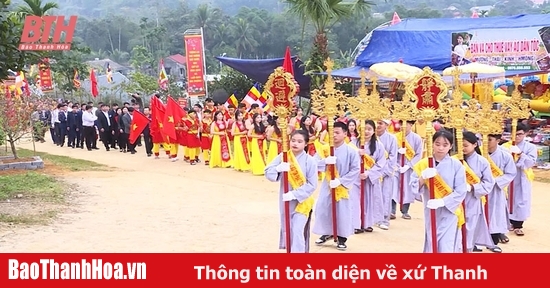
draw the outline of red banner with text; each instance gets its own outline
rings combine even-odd
[[[187,75],[188,85],[187,90],[190,97],[198,97],[206,95],[204,79],[205,77],[202,39],[202,35],[185,35],[184,39],[186,55],[187,71]]]
[[[404,287],[410,285],[442,284],[444,288],[457,287],[489,287],[515,285],[528,286],[537,283],[545,284],[546,270],[545,261],[550,255],[544,254],[349,254],[168,254],[0,254],[0,287],[120,287],[125,284],[129,287],[170,287],[181,286],[198,287],[202,285],[214,284],[218,287],[256,287],[267,284],[283,284],[285,288],[300,287],[307,285],[351,287],[373,284],[388,287]]]
[[[39,69],[39,73],[38,75],[40,83],[40,87],[42,92],[48,92],[53,90],[53,80],[52,78],[50,66],[49,59],[44,59],[38,65]]]

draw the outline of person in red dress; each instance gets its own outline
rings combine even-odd
[[[188,133],[186,138],[187,142],[187,150],[190,164],[195,165],[200,162],[199,157],[201,145],[201,141],[199,131],[200,127],[201,129],[201,124],[198,119],[195,110],[189,110],[186,117],[182,120],[185,127],[184,130]]]

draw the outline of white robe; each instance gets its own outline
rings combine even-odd
[[[359,155],[355,149],[344,143],[340,146],[334,148],[334,153],[336,157],[336,168],[339,174],[341,185],[348,189],[348,194],[358,178],[360,171],[360,160]],[[314,211],[315,215],[315,220],[312,231],[316,235],[333,235],[332,196],[328,178],[328,172],[327,175],[322,182]],[[348,237],[354,234],[354,230],[352,220],[352,203],[349,198],[347,199],[344,198],[336,203],[337,233],[339,237]],[[324,160],[317,155],[318,159],[318,171],[325,172],[327,167]]]
[[[288,187],[288,191],[292,191],[297,199],[289,201],[290,214],[291,224],[290,222],[291,238],[291,253],[305,253],[309,252],[310,225],[311,211],[309,217],[295,211],[297,205],[307,199],[313,194],[317,187],[318,182],[317,177],[317,161],[305,152],[301,152],[296,158],[302,172],[306,178],[306,183],[297,189],[293,189],[289,183]],[[265,171],[265,177],[271,182],[280,181],[279,195],[280,219],[281,226],[280,233],[279,249],[286,249],[286,237],[284,201],[282,201],[282,196],[284,192],[284,188],[282,178],[282,173],[277,172],[276,168],[282,161],[282,154],[279,154],[273,161],[266,166]]]

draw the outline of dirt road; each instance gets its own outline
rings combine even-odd
[[[277,194],[277,184],[268,182],[265,178],[227,169],[209,169],[203,165],[191,166],[180,161],[172,163],[165,156],[158,160],[146,157],[142,147],[137,155],[101,150],[90,152],[79,149],[60,148],[50,143],[37,144],[37,151],[94,161],[114,167],[114,171],[100,171],[68,173],[64,180],[79,187],[81,195],[74,199],[72,209],[61,213],[55,223],[47,226],[38,226],[0,231],[0,252],[277,252],[279,229]],[[351,236],[347,252],[422,252],[424,232],[420,202],[411,207],[412,220],[392,220],[390,230]],[[550,199],[549,184],[535,182],[534,187],[532,216],[525,224],[525,236],[521,238],[509,234],[511,242],[501,246],[504,252],[550,252],[550,244],[545,241],[550,238],[548,226]],[[333,246],[317,247],[313,245],[312,252],[338,252]],[[32,148],[31,144],[23,144],[22,148]]]

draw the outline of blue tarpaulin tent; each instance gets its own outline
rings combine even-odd
[[[538,15],[521,15],[501,17],[466,18],[411,19],[406,19],[395,25],[373,31],[369,44],[356,59],[357,67],[353,67],[337,70],[332,73],[336,76],[358,78],[359,67],[367,68],[376,63],[387,62],[396,62],[402,60],[406,64],[422,68],[427,66],[436,71],[441,71],[451,66],[452,33],[461,32],[478,29],[504,29],[530,27],[539,27],[550,26],[550,14],[542,14]],[[523,74],[536,71],[508,71],[506,75]]]
[[[262,59],[243,59],[223,57],[215,57],[222,63],[236,70],[254,80],[263,84],[267,82],[269,75],[278,67],[282,66],[284,58]],[[300,96],[308,96],[310,87],[310,77],[305,75],[304,74],[304,66],[302,61],[297,58],[297,55],[290,58],[292,58],[294,65],[294,73],[295,79],[300,86]]]

